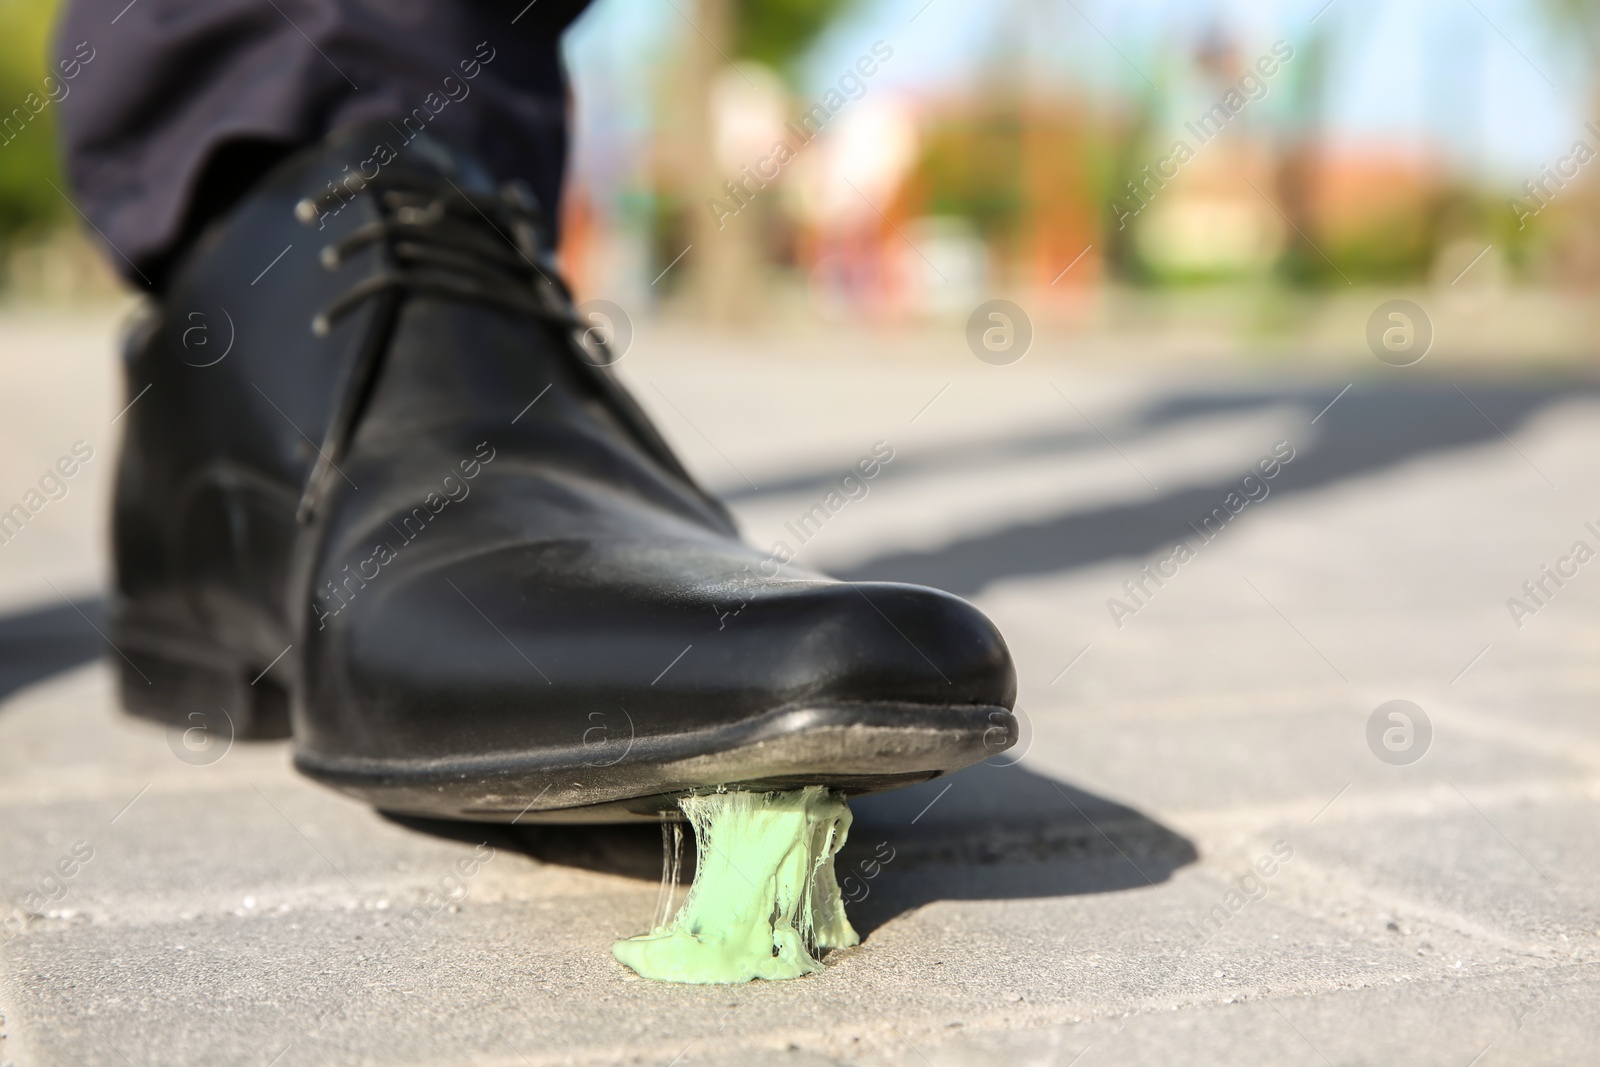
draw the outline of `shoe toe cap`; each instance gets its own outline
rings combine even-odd
[[[305,738],[327,728],[364,734],[363,747],[420,751],[570,743],[592,731],[591,716],[625,710],[640,736],[667,736],[688,728],[732,727],[784,709],[899,706],[910,719],[927,722],[943,709],[1009,709],[1015,700],[1016,674],[1001,634],[979,610],[954,595],[907,584],[755,580],[740,560],[724,561],[678,553],[514,546],[384,577],[350,603],[325,631],[312,634],[308,659],[313,702],[324,711]]]
[[[817,700],[945,705],[974,705],[1010,708],[1015,700],[1016,679],[1011,657],[997,628],[977,608],[954,595],[904,583],[819,583],[773,611],[781,619],[773,628],[788,646],[787,664],[796,686],[810,689]]]

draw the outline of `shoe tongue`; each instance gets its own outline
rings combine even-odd
[[[370,175],[375,166],[381,171],[397,167],[444,177],[465,192],[489,196],[497,195],[499,185],[494,176],[474,153],[433,132],[417,130],[398,120],[375,119],[347,126],[330,135],[326,142],[332,155],[364,175]]]

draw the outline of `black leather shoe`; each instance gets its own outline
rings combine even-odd
[[[117,581],[113,641],[123,656],[122,695],[131,712],[184,725],[223,709],[242,735],[293,732],[296,766],[313,778],[393,812],[485,820],[654,818],[687,789],[826,784],[854,794],[923,780],[995,755],[1015,739],[1013,666],[999,632],[956,596],[910,585],[839,582],[791,567],[782,574],[741,541],[726,511],[695,484],[604,365],[610,354],[578,321],[554,271],[530,195],[519,185],[500,190],[471,159],[422,134],[407,145],[389,125],[358,128],[289,160],[203,238],[177,273],[160,309],[129,341],[130,400],[114,510]]]

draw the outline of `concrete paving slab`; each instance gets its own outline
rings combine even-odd
[[[783,521],[877,439],[898,449],[879,482],[806,550],[854,575],[897,576],[957,588],[996,618],[1018,658],[1026,747],[949,779],[861,801],[840,870],[865,942],[803,981],[731,988],[671,987],[640,980],[610,960],[609,943],[650,923],[662,853],[655,828],[478,827],[389,819],[295,776],[284,743],[234,744],[213,760],[116,710],[110,664],[94,662],[105,505],[74,491],[32,546],[0,554],[0,919],[0,1064],[521,1064],[1068,1065],[1245,1062],[1472,1065],[1589,1063],[1600,1044],[1600,867],[1599,572],[1581,571],[1519,628],[1505,605],[1600,514],[1600,403],[1586,382],[1391,377],[1350,381],[1250,371],[1075,363],[1058,352],[997,369],[932,344],[919,362],[903,346],[868,364],[839,345],[774,343],[754,365],[739,345],[643,330],[622,370],[698,471],[726,489],[754,537],[783,537]],[[0,431],[31,443],[0,460],[0,477],[23,487],[39,448],[116,415],[110,389],[66,387],[98,374],[109,318],[74,324],[0,321],[8,336],[68,353],[28,387],[52,399],[0,396]],[[1299,450],[1279,482],[1118,626],[1106,606],[1279,440]],[[1400,697],[1423,707],[1433,734],[1416,762],[1385,761],[1366,731],[1377,705]]]

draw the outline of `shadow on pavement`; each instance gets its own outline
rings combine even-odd
[[[1290,438],[1297,456],[1270,485],[1270,497],[1325,488],[1341,480],[1374,473],[1426,454],[1497,442],[1509,451],[1513,446],[1505,440],[1550,405],[1600,393],[1592,383],[1564,382],[1537,385],[1473,382],[1462,386],[1432,381],[1400,386],[1356,385],[1298,439]],[[1181,539],[1198,540],[1191,525],[1212,512],[1248,471],[1243,469],[1226,479],[1172,491],[1153,499],[1085,511],[1072,511],[959,540],[932,550],[888,553],[851,567],[838,576],[851,580],[899,581],[930,585],[970,598],[997,580],[1052,573],[1118,558],[1142,558]],[[1121,446],[1182,419],[1293,404],[1305,407],[1308,421],[1333,399],[1337,389],[1303,389],[1177,394],[1154,403],[1121,426],[1103,427]],[[1069,432],[1053,439],[1055,449],[1063,453],[1083,447],[1086,435]],[[1036,434],[1023,440],[1031,450],[1046,449],[1052,439]],[[884,473],[891,477],[906,477],[913,464],[897,462]],[[1531,484],[1543,484],[1544,475],[1529,464]]]
[[[900,914],[938,900],[1007,900],[1110,892],[1155,886],[1198,858],[1193,843],[1135,809],[1000,759],[943,778],[852,802],[854,821],[849,842],[838,858],[836,870],[854,924],[863,937]]]
[[[32,683],[98,658],[105,650],[105,642],[98,631],[106,628],[106,602],[101,596],[0,616],[0,701]]]
[[[1110,892],[1158,885],[1198,856],[1190,841],[1131,808],[1014,765],[982,764],[942,779],[851,801],[855,822],[835,867],[852,921],[863,937],[900,915],[937,900],[1007,900]],[[459,823],[390,815],[392,821],[424,833],[519,851],[543,862],[651,881],[660,880],[663,863],[662,833],[657,825],[520,825]],[[690,882],[694,859],[693,844],[684,842],[684,885]]]
[[[661,874],[663,850],[661,828],[653,823],[603,824],[531,824],[481,823],[419,817],[389,812],[379,812],[387,820],[416,831],[465,843],[487,843],[496,848],[523,853],[541,862],[640,879],[656,880]],[[692,863],[692,849],[685,842],[684,863]]]
[[[950,777],[854,801],[855,825],[836,866],[853,921],[864,936],[899,915],[939,899],[1002,900],[1119,891],[1157,885],[1197,858],[1192,842],[1134,809],[1017,766],[983,764]],[[1352,388],[1310,425],[1339,392],[1337,386],[1178,393],[1157,400],[1118,426],[1103,426],[1121,446],[1189,419],[1292,405],[1305,410],[1306,430],[1290,440],[1298,454],[1271,484],[1271,495],[1305,493],[1392,467],[1420,456],[1504,441],[1548,406],[1598,392],[1591,383],[1557,382],[1543,384],[1423,381],[1394,386],[1363,383]],[[846,579],[917,581],[971,596],[996,580],[1057,572],[1120,557],[1140,557],[1194,534],[1191,525],[1220,505],[1246,471],[1223,480],[1169,491],[1151,500],[1062,514],[968,538],[934,550],[886,554],[851,568]],[[651,880],[660,878],[662,851],[659,829],[652,826],[570,827],[473,828],[478,841],[487,832],[543,861]],[[1067,456],[1104,443],[1095,430],[1081,426],[917,453],[898,460],[886,476],[900,478],[1050,455]],[[836,477],[831,467],[732,495],[730,499],[825,488]],[[409,822],[417,828],[461,837],[461,829]],[[1528,476],[1534,485],[1545,478],[1530,462]]]
[[[1021,767],[983,764],[947,778],[854,801],[855,823],[837,869],[853,920],[864,936],[901,914],[937,900],[1006,900],[1130,890],[1160,884],[1197,857],[1192,842],[1135,810]],[[1419,456],[1502,441],[1552,404],[1600,393],[1592,383],[1506,384],[1423,381],[1396,386],[1364,384],[1353,388],[1309,426],[1339,390],[1325,387],[1178,393],[1159,400],[1107,432],[1122,445],[1186,419],[1289,405],[1304,407],[1308,423],[1293,461],[1271,484],[1272,495],[1303,493],[1398,465]],[[844,578],[922,582],[970,596],[996,580],[1062,571],[1118,557],[1141,557],[1193,534],[1191,523],[1210,513],[1246,472],[1227,479],[1167,492],[1151,500],[1062,514],[954,542],[932,551],[888,553],[852,568]],[[662,836],[656,825],[578,826],[475,824],[390,816],[395,822],[421,832],[520,851],[543,861],[649,880],[661,877]],[[97,599],[42,609],[0,618],[0,695],[101,655],[104,603]],[[1000,464],[1018,458],[1068,454],[1103,445],[1097,431],[1076,427],[924,452],[895,461],[890,478],[937,472],[949,465]],[[825,487],[837,474],[830,468],[769,485],[761,494]],[[1545,478],[1528,460],[1532,483]]]

